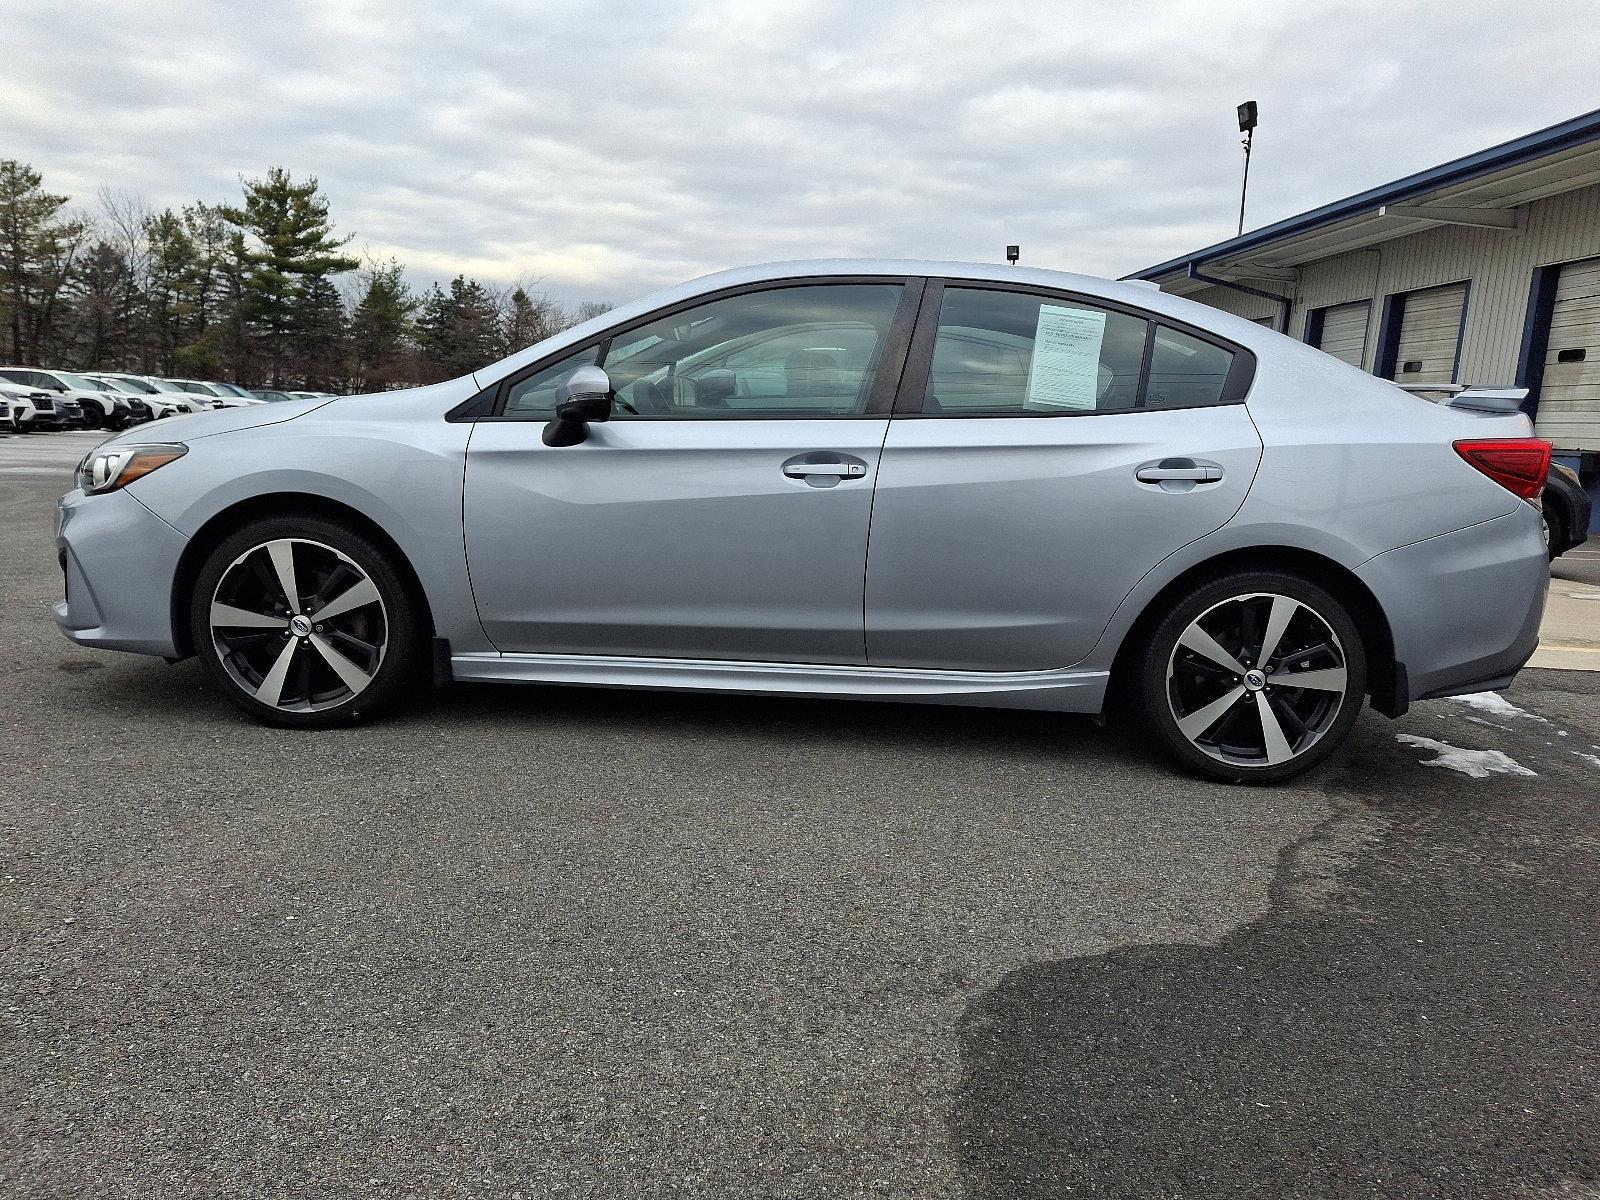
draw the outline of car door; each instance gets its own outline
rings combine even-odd
[[[1261,458],[1261,442],[1241,402],[1254,369],[1252,356],[1201,331],[1091,298],[955,280],[930,284],[879,468],[868,561],[866,613],[869,664],[1006,672],[1068,667],[1089,654],[1118,606],[1143,575],[1170,553],[1225,524],[1241,505]]]
[[[471,582],[485,632],[501,652],[860,664],[865,661],[863,604],[866,545],[879,457],[922,283],[903,279],[821,280],[761,286],[698,301],[619,329],[556,360],[541,362],[496,386],[494,415],[477,422],[468,444],[463,514]],[[615,397],[611,420],[591,424],[581,445],[549,447],[540,440],[559,385],[576,367],[594,363],[609,371]]]

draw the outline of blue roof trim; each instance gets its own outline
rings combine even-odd
[[[1399,203],[1438,188],[1460,183],[1600,138],[1600,110],[1596,110],[1536,132],[1343,199],[1120,278],[1152,280],[1224,256],[1246,252],[1371,210],[1380,205]]]

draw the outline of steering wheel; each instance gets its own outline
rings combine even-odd
[[[649,380],[641,378],[633,386],[635,406],[629,406],[619,398],[618,402],[623,404],[636,415],[649,414],[653,415],[667,413],[670,409],[658,386]]]

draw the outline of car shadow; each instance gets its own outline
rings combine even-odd
[[[1070,750],[1087,761],[1138,758],[1145,750],[1088,715],[835,699],[636,690],[529,684],[451,683],[434,689],[422,688],[394,709],[360,727],[378,736],[410,737],[425,729],[431,737],[458,740],[510,732],[542,739],[575,739],[647,733],[691,740],[700,737],[767,739],[778,734],[799,753],[847,743],[893,745],[962,754],[1008,752],[1031,756]],[[123,655],[66,652],[39,681],[41,687],[70,694],[74,711],[116,724],[149,720],[165,726],[258,728],[213,689],[193,659],[169,665]],[[1151,757],[1154,769],[1166,768]]]
[[[1595,963],[1600,960],[1593,814],[1583,786],[1553,797],[1549,780],[1501,779],[1484,786],[1444,771],[1418,772],[1415,790],[1396,789],[1391,769],[1405,752],[1376,740],[1330,781],[1337,812],[1313,836],[1283,851],[1268,913],[1211,946],[1143,946],[1021,968],[971,1005],[958,1033],[963,1072],[950,1138],[974,1197],[1577,1196],[1600,1177],[1600,1000]]]

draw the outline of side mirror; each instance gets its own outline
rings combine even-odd
[[[555,407],[556,417],[544,427],[542,438],[545,445],[555,447],[577,445],[586,440],[588,423],[608,421],[612,410],[612,389],[608,374],[599,366],[585,366],[577,369],[564,381],[558,390]]]

